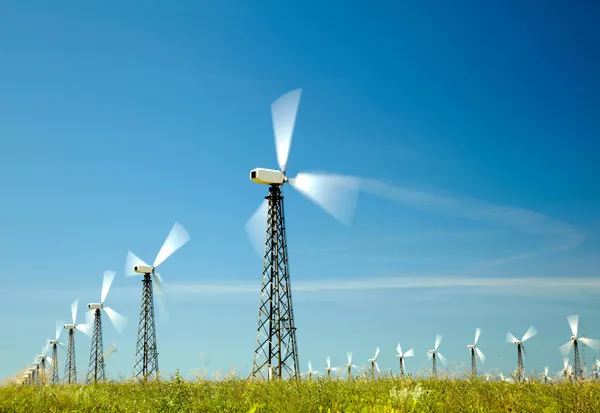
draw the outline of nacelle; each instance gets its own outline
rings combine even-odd
[[[153,271],[153,267],[148,266],[144,265],[137,265],[139,266],[134,266],[134,272],[142,274],[151,274]]]
[[[58,344],[58,340],[50,340],[49,343],[51,345],[56,345]]]
[[[435,350],[429,350],[428,353],[433,354],[435,354]]]
[[[75,329],[75,325],[73,324],[65,324],[64,327],[64,329],[69,330]]]
[[[470,349],[474,349],[475,347],[475,346],[471,344],[466,346],[466,347]]]
[[[103,305],[100,303],[92,303],[88,304],[88,309],[93,310],[99,309],[103,308]]]
[[[572,336],[571,339],[573,341],[578,341],[578,338],[576,336]]]
[[[282,184],[286,181],[286,177],[281,171],[261,168],[256,168],[250,172],[250,179],[254,182],[260,184],[266,184],[270,185],[277,184]]]

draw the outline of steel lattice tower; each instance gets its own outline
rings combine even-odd
[[[433,376],[437,376],[437,369],[436,356],[436,352],[432,353],[432,372]]]
[[[155,326],[154,305],[151,274],[146,273],[142,281],[143,285],[142,298],[138,335],[134,368],[134,377],[138,378],[147,379],[152,375],[159,376],[158,356]]]
[[[517,373],[517,381],[521,381],[524,376],[524,369],[522,353],[522,345],[519,343],[517,347],[518,348]]]
[[[476,364],[476,360],[475,349],[473,348],[470,349],[471,357],[471,362],[472,366],[471,373],[473,377],[477,376]]]
[[[299,378],[299,364],[296,337],[296,329],[294,321],[285,227],[283,200],[281,193],[281,185],[275,184],[269,187],[269,195],[265,197],[268,201],[268,211],[266,239],[262,277],[260,307],[259,305],[257,335],[252,374],[256,378],[270,379]]]
[[[574,377],[577,378],[582,378],[583,376],[581,366],[579,350],[578,345],[578,340],[574,340]]]
[[[87,378],[87,383],[91,383],[105,380],[105,369],[103,349],[102,327],[101,320],[101,313],[99,308],[94,311],[94,321],[92,341]]]
[[[66,383],[76,383],[77,379],[75,349],[74,333],[75,331],[73,327],[68,330],[69,338],[68,347],[65,364],[65,368],[64,379]]]
[[[52,371],[50,383],[53,384],[58,384],[59,382],[58,358],[58,355],[57,344],[53,344],[52,367]]]
[[[40,384],[43,385],[45,384],[46,375],[45,364],[45,357],[43,357],[40,361]]]
[[[401,358],[403,357],[399,358],[400,368],[400,377],[404,377],[405,374],[403,362],[403,358]]]

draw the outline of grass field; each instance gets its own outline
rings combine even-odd
[[[262,412],[496,412],[501,411],[524,412],[600,412],[600,383],[596,382],[544,384],[540,383],[522,383],[486,382],[482,380],[408,379],[389,378],[373,380],[358,379],[349,381],[321,379],[310,381],[265,382],[247,381],[242,379],[185,381],[177,375],[169,381],[146,383],[111,382],[94,385],[26,386],[11,385],[0,388],[0,412]]]

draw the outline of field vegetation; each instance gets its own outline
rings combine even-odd
[[[224,412],[470,412],[600,412],[600,381],[543,383],[537,382],[513,383],[445,378],[402,379],[394,378],[339,380],[322,378],[313,380],[264,382],[233,378],[218,381],[202,379],[187,381],[177,374],[170,379],[145,383],[121,381],[110,381],[93,385],[26,386],[13,384],[0,387],[0,412]]]

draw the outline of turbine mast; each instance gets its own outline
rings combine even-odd
[[[155,327],[154,304],[151,273],[145,273],[142,282],[143,286],[139,325],[134,368],[134,377],[139,379],[146,380],[153,375],[158,379],[159,373],[157,345]]]
[[[77,374],[76,367],[75,348],[74,335],[75,329],[70,327],[68,330],[68,346],[66,358],[65,371],[65,382],[70,384],[77,382]]]
[[[87,377],[87,384],[105,380],[105,368],[103,352],[102,323],[101,325],[101,309],[94,309],[94,321],[92,342]]]
[[[293,313],[291,287],[288,266],[288,253],[287,249],[283,199],[280,184],[271,184],[269,190],[269,194],[266,198],[268,202],[267,230],[261,288],[261,296],[259,309],[257,335],[252,374],[254,378],[273,379],[298,378],[299,370],[299,363],[296,338],[296,330]]]
[[[55,342],[52,346],[53,350],[52,357],[52,367],[51,384],[59,384],[59,380],[58,359],[58,352],[57,347],[58,347],[56,343]]]

